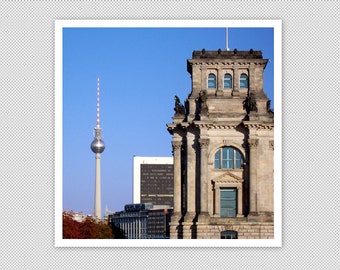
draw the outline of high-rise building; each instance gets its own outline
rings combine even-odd
[[[105,149],[105,145],[103,141],[101,136],[100,119],[100,83],[99,78],[98,76],[97,83],[97,116],[96,127],[94,128],[95,136],[95,137],[91,144],[91,149],[95,154],[96,165],[95,166],[95,183],[94,206],[94,216],[98,219],[102,219],[101,212],[101,171],[100,164],[101,154],[104,150]]]
[[[172,123],[166,124],[172,137],[174,164],[174,212],[171,219],[170,232],[171,238],[274,238],[274,114],[270,108],[270,102],[263,88],[263,73],[269,59],[263,59],[262,52],[253,50],[245,51],[222,51],[224,50],[208,51],[204,50],[193,52],[192,59],[187,60],[187,68],[192,80],[192,90],[183,105],[176,96],[175,113]]]
[[[133,190],[133,203],[152,203],[153,205],[164,206],[164,208],[173,208],[173,190],[174,186],[173,181],[173,157],[143,157],[133,156],[133,169],[134,173]]]

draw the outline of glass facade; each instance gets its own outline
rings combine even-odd
[[[174,184],[173,179],[173,164],[141,164],[140,170],[141,172],[141,191],[140,189],[141,198],[140,203],[151,203],[154,205],[168,205],[169,207],[173,207]]]

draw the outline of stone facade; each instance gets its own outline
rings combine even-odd
[[[270,102],[263,90],[263,75],[268,59],[263,59],[261,51],[235,51],[194,51],[192,58],[187,61],[187,67],[192,79],[192,90],[183,105],[176,95],[175,112],[172,123],[167,124],[168,130],[173,137],[172,141],[174,162],[174,212],[170,224],[171,238],[182,238],[186,239],[199,238],[220,238],[221,232],[227,230],[237,231],[238,238],[273,238],[274,200],[273,194],[274,178],[274,121],[273,113],[270,109]]]

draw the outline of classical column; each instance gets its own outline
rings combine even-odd
[[[200,214],[198,220],[201,221],[207,217],[209,216],[208,209],[208,185],[207,181],[208,173],[208,151],[209,139],[201,139],[199,140],[200,146],[200,196]]]
[[[237,217],[242,217],[244,216],[242,212],[243,212],[243,197],[242,192],[243,194],[242,187],[242,183],[241,185],[237,187],[238,197],[237,195],[238,200],[237,207],[238,210]]]
[[[173,217],[175,217],[179,219],[181,216],[181,148],[182,142],[180,141],[172,141],[173,152],[174,162],[174,210]],[[173,221],[177,221],[179,220],[175,220]]]
[[[193,134],[188,132],[187,135],[187,158],[186,163],[187,161],[186,170],[187,168],[186,176],[187,192],[186,196],[187,200],[187,211],[185,215],[184,220],[186,222],[192,222],[196,214],[196,149],[195,138]]]
[[[250,175],[249,180],[250,184],[249,188],[250,192],[250,211],[249,215],[253,215],[256,216],[257,214],[257,153],[258,139],[250,139],[248,140],[249,150],[250,148],[249,167]]]

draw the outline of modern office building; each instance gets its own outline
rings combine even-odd
[[[174,186],[173,181],[173,157],[143,157],[133,156],[133,169],[134,173],[133,188],[133,203],[151,203],[154,205],[163,206],[163,208],[173,208],[173,190]]]
[[[170,222],[171,238],[197,239],[210,238],[274,238],[274,114],[270,109],[270,102],[263,88],[263,73],[269,59],[263,59],[262,52],[253,50],[245,51],[208,51],[204,50],[193,52],[192,59],[187,59],[187,69],[191,76],[192,84],[191,92],[183,104],[175,97],[175,112],[172,123],[166,125],[172,137],[174,164],[174,212]]]
[[[124,211],[117,212],[109,216],[110,218],[110,224],[121,229],[126,239],[168,239],[170,235],[169,224],[172,209],[164,209],[156,208],[150,203],[141,203],[139,204],[127,204]]]

